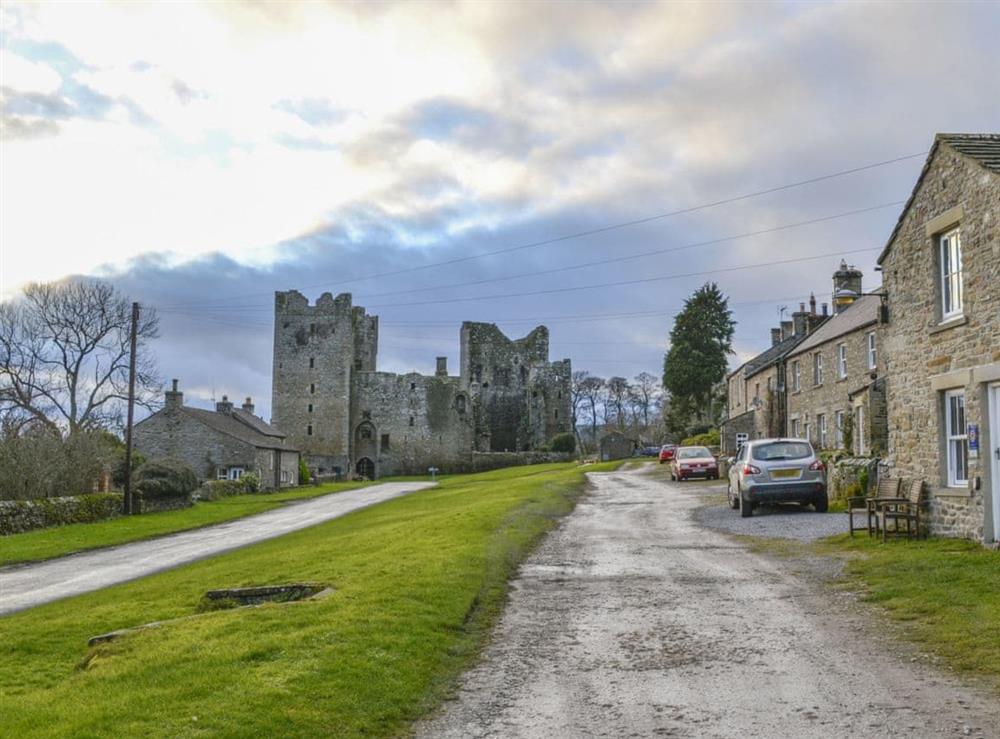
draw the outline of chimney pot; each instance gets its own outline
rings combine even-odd
[[[228,401],[228,397],[226,395],[222,395],[222,400],[216,403],[216,412],[221,413],[232,414],[233,404]]]
[[[178,390],[178,379],[172,379],[172,389],[165,392],[165,409],[174,408],[180,408],[183,404],[183,393]]]
[[[252,414],[254,413],[254,405],[250,396],[247,396],[243,405],[242,404],[242,409],[246,412]]]
[[[816,302],[815,295],[811,293],[809,301],[810,307],[810,313],[815,316],[816,313]]]
[[[173,379],[172,382],[172,390],[173,392],[177,392],[178,388],[178,379]]]
[[[822,313],[823,317],[828,316],[828,307],[827,303],[822,303]]]

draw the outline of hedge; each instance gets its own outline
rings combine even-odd
[[[110,519],[121,515],[122,501],[122,493],[94,493],[79,496],[46,498],[31,500],[0,501],[0,535],[20,533],[35,529],[77,523],[87,523]]]

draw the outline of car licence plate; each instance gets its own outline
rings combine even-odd
[[[771,478],[792,478],[797,477],[801,474],[799,469],[776,469],[771,471]]]

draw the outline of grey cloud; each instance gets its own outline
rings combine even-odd
[[[59,126],[53,121],[45,119],[35,119],[4,115],[0,121],[0,130],[5,140],[26,140],[54,136],[59,133]]]

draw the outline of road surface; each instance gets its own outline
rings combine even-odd
[[[149,540],[77,554],[41,562],[0,568],[0,615],[14,612],[52,601],[88,592],[151,574],[321,523],[365,507],[430,487],[435,483],[406,482],[375,485],[295,503],[267,512],[217,525]]]
[[[849,593],[833,591],[795,570],[793,562],[751,553],[738,542],[696,525],[690,512],[703,502],[706,483],[670,483],[643,470],[592,476],[593,490],[526,563],[513,587],[511,599],[481,662],[464,675],[457,695],[440,714],[416,727],[418,737],[794,737],[798,738],[1000,736],[1000,702],[982,688],[970,687],[926,664],[910,647],[896,647],[876,618]]]

